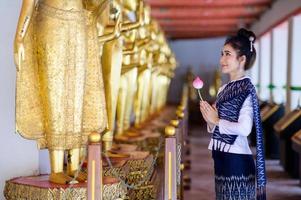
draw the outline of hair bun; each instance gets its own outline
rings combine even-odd
[[[254,43],[256,39],[256,38],[255,34],[251,31],[249,31],[243,28],[242,28],[237,32],[237,36],[247,38],[250,42]]]

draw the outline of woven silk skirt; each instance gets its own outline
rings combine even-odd
[[[231,153],[218,151],[212,151],[213,161],[214,159],[215,180],[215,184],[216,200],[255,200],[255,165],[253,160],[252,155],[238,154]]]

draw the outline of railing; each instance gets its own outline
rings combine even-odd
[[[177,162],[176,137],[175,138],[176,133],[176,129],[172,126],[167,126],[165,129],[165,136],[166,134],[165,142],[164,171],[164,200],[173,200],[177,199]]]
[[[186,85],[183,90],[182,99],[180,104],[177,108],[175,113],[175,117],[165,129],[164,169],[164,183],[163,196],[164,200],[169,200],[184,199],[184,184],[183,177],[184,162],[187,149],[188,125],[188,111],[187,107],[188,93],[188,89]],[[101,135],[98,133],[93,133],[89,136],[88,157],[88,173],[87,194],[88,200],[102,200],[103,188],[102,176],[101,149]]]
[[[102,200],[102,196],[103,191],[102,190],[103,186],[102,177],[102,170],[101,153],[100,155],[101,149],[101,137],[100,133],[92,133],[89,135],[88,156],[88,165],[87,194],[88,200]]]
[[[184,162],[185,158],[184,157],[187,150],[187,145],[186,141],[188,136],[188,114],[187,103],[188,97],[187,92],[188,94],[188,88],[184,86],[183,93],[181,103],[177,108],[176,115],[176,119],[170,120],[170,125],[165,128],[165,156],[164,162],[165,160],[164,167],[164,200],[184,199],[184,185],[183,176]]]

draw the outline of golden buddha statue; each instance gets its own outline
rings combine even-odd
[[[160,94],[160,91],[162,94],[162,79],[161,75],[162,71],[162,65],[166,59],[164,60],[165,57],[162,56],[165,55],[160,52],[162,51],[156,51],[154,55],[154,60],[151,77],[151,83],[152,81],[151,90],[151,97],[150,110],[151,114],[153,114],[159,110],[158,107],[159,100],[163,98]]]
[[[134,49],[132,52],[132,48],[134,48],[137,46],[132,47],[129,43],[125,43],[125,47],[123,51],[123,58],[121,76],[121,82],[119,90],[118,98],[117,111],[117,116],[116,120],[117,124],[116,130],[116,134],[119,135],[125,130],[129,128],[130,126],[130,117],[132,109],[133,102],[134,96],[136,92],[137,74],[138,72],[137,68],[138,64],[138,59],[137,54]],[[136,30],[131,30],[133,31],[127,31],[130,32],[134,36],[135,36],[136,32]],[[133,37],[133,43],[135,39],[135,38],[136,37]],[[127,37],[130,38],[132,37]]]
[[[134,123],[135,127],[140,127],[140,126],[143,121],[143,117],[145,114],[145,109],[147,109],[149,102],[150,98],[149,91],[151,74],[152,58],[152,52],[148,52],[146,48],[142,48],[139,52],[139,64],[138,71],[137,88],[137,92],[135,97],[134,104],[135,121]],[[144,10],[144,25],[139,27],[138,29],[137,42],[141,44],[143,46],[149,43],[150,39],[149,29],[149,25],[151,21],[150,16],[150,7],[145,5]]]
[[[215,70],[214,75],[213,83],[210,85],[209,89],[209,93],[211,97],[216,97],[218,90],[221,87],[222,83],[221,74],[219,70]]]
[[[134,104],[135,120],[135,127],[139,127],[142,122],[142,114],[144,107],[145,104],[148,98],[148,87],[149,87],[151,71],[150,72],[151,63],[147,63],[147,57],[148,59],[147,51],[143,48],[139,54],[139,64],[138,73],[137,88],[137,92],[135,98]]]
[[[122,128],[119,132],[123,131],[122,132],[129,129],[131,124],[131,116],[133,109],[134,100],[137,89],[137,85],[138,67],[137,69],[138,63],[138,55],[136,54],[132,54],[134,55],[129,55],[131,56],[131,60],[128,66],[126,62],[124,62],[123,67],[124,67],[123,70],[125,71],[129,69],[130,70],[126,73],[124,73],[125,76],[127,80],[128,87],[128,91],[125,102],[124,116]],[[136,67],[131,67],[134,66]]]
[[[174,71],[177,65],[175,58],[170,49],[165,49],[167,50],[163,50],[163,52],[165,51],[166,60],[163,65],[162,63],[161,66],[160,81],[159,81],[161,85],[160,88],[162,88],[162,90],[160,90],[160,96],[162,96],[163,97],[159,99],[158,108],[159,109],[163,108],[166,104],[167,100],[168,91],[171,80],[174,76]],[[165,46],[165,48],[170,48],[167,46]],[[167,43],[163,44],[166,45],[167,45]]]
[[[16,119],[16,131],[25,138],[37,140],[39,148],[49,148],[51,171],[49,179],[53,183],[68,184],[79,169],[80,157],[80,151],[86,145],[87,137],[91,132],[100,132],[104,130],[107,123],[102,76],[99,59],[98,52],[95,18],[98,16],[93,16],[101,7],[104,1],[82,0],[39,0],[36,5],[34,0],[24,0],[20,15],[15,38],[15,62],[17,66]],[[67,175],[64,171],[64,156],[66,150],[68,154]],[[84,177],[78,176],[77,181],[84,181]],[[119,31],[115,30],[114,35]]]
[[[197,95],[195,91],[195,87],[194,89],[192,84],[195,77],[194,73],[193,72],[192,66],[189,65],[186,73],[186,81],[188,85],[189,95],[189,100],[194,102],[197,101]]]
[[[151,51],[153,54],[153,64],[151,72],[151,77],[150,94],[151,94],[150,99],[149,114],[153,114],[157,111],[156,106],[159,99],[159,98],[163,98],[159,95],[159,91],[163,88],[160,88],[160,81],[159,77],[160,75],[160,71],[162,63],[166,62],[166,60],[162,59],[162,52],[160,48],[161,48],[162,39],[159,25],[158,25],[157,21],[153,20],[152,20],[149,27],[150,33],[150,37],[152,42],[149,44],[148,51]]]
[[[164,76],[162,77],[163,81],[162,79],[163,91],[162,89],[163,95],[162,93],[163,98],[161,103],[159,105],[159,109],[161,109],[165,104],[166,106],[167,101],[167,97],[171,80],[174,76],[174,71],[177,66],[177,63],[175,58],[173,54],[171,54],[168,59],[167,66],[167,68],[163,74]]]
[[[163,32],[160,31],[156,24],[152,26],[155,27],[154,31],[156,33],[155,42],[151,45],[154,52],[154,58],[153,56],[154,61],[153,63],[151,91],[151,99],[150,112],[153,113],[157,112],[165,105],[170,79],[172,76],[173,67],[174,63],[173,56],[169,47],[168,46],[165,38]]]
[[[121,36],[111,41],[104,43],[103,54],[101,59],[102,63],[103,73],[105,74],[104,78],[108,117],[108,126],[106,132],[103,137],[104,146],[105,150],[109,150],[111,148],[113,139],[113,134],[115,122],[118,94],[120,87],[120,81],[124,82],[125,80],[120,78],[121,76],[122,59],[123,55],[123,49],[124,37],[122,34]],[[124,13],[121,14],[122,18],[121,20],[122,22],[121,31],[129,31],[136,28],[140,25],[142,20],[141,17],[141,11],[143,7],[142,1],[139,1],[139,5],[137,5],[137,1],[132,0],[123,1],[124,10],[136,11],[139,6],[139,11],[136,15],[137,21],[135,22],[131,22],[126,18]],[[112,5],[120,11],[121,6],[121,2],[115,0]],[[112,27],[109,23],[104,29],[106,33],[106,31],[110,31]]]
[[[134,100],[137,88],[137,79],[138,69],[139,51],[143,48],[145,44],[137,40],[137,35],[138,33],[137,28],[133,29],[130,31],[126,31],[123,33],[124,39],[123,57],[122,72],[121,81],[124,83],[121,83],[119,93],[117,109],[117,127],[116,134],[120,135],[130,128],[130,120],[133,107]],[[144,18],[143,13],[144,15],[142,0],[139,3],[139,26],[142,26],[144,23]],[[124,8],[129,8],[125,9],[125,13],[129,13],[129,11],[133,10],[134,6],[130,6],[129,3],[133,5],[133,1],[132,0],[126,1],[123,3],[125,4]]]

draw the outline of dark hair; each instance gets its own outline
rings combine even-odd
[[[245,55],[246,57],[246,62],[244,68],[246,70],[250,69],[254,63],[256,58],[256,51],[254,47],[254,43],[256,39],[256,37],[254,33],[243,28],[241,28],[237,33],[237,34],[233,36],[229,36],[226,40],[224,45],[230,44],[237,52],[238,53],[238,57]]]

